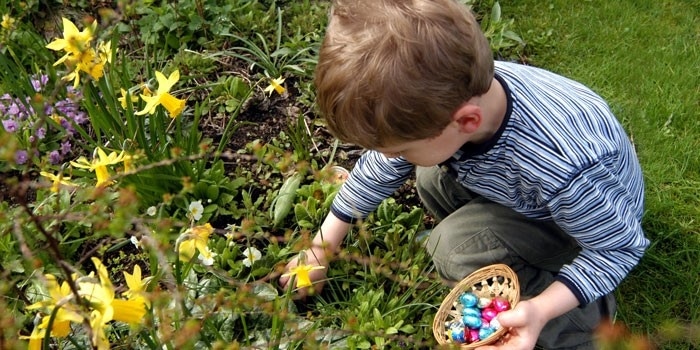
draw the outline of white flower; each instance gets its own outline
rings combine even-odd
[[[218,255],[219,254],[212,252],[207,246],[206,250],[206,254],[199,254],[198,258],[204,266],[209,266],[213,265],[214,261],[214,257]],[[208,256],[210,257],[205,257]]]
[[[154,206],[152,206],[147,209],[146,214],[150,216],[155,216],[157,212],[157,208]]]
[[[261,253],[257,248],[253,247],[250,247],[246,249],[242,253],[245,257],[242,262],[246,267],[251,267],[253,263],[261,259],[262,255]]]
[[[138,249],[142,248],[141,247],[141,243],[139,239],[135,236],[131,236],[130,239],[131,243]]]
[[[200,220],[202,216],[204,208],[203,207],[201,200],[191,202],[188,209],[193,219],[196,221]]]

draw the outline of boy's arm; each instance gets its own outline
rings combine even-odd
[[[519,302],[513,310],[506,311],[498,315],[497,318],[502,327],[510,328],[509,333],[502,341],[491,346],[480,347],[476,350],[493,350],[498,349],[521,350],[526,350],[533,349],[540,333],[546,323],[551,320],[573,309],[580,304],[578,299],[567,286],[560,282],[555,281],[539,295],[530,299]]]
[[[304,251],[306,258],[306,264],[314,266],[322,266],[326,269],[310,271],[309,276],[314,285],[314,289],[318,292],[323,288],[324,281],[329,263],[330,258],[337,251],[352,225],[337,218],[333,213],[329,213],[318,232],[312,241],[312,246]],[[285,272],[298,265],[298,256],[286,265]],[[289,281],[289,277],[280,277],[279,283],[282,288],[286,288]],[[307,293],[307,289],[301,289],[297,292],[304,297]]]

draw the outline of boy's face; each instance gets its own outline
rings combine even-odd
[[[467,140],[464,134],[459,132],[458,128],[452,122],[437,136],[430,138],[405,142],[385,147],[374,149],[388,158],[393,158],[402,157],[414,165],[425,167],[433,166],[443,162],[453,155]]]

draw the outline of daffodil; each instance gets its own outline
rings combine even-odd
[[[300,261],[298,265],[290,269],[288,273],[283,274],[282,277],[289,277],[296,276],[296,287],[299,288],[307,287],[312,285],[309,274],[311,271],[316,270],[324,269],[326,267],[314,265],[308,265],[301,261]]]
[[[155,95],[142,94],[141,98],[146,101],[146,105],[143,110],[135,113],[137,115],[154,114],[157,106],[161,105],[167,109],[171,118],[175,118],[184,110],[185,104],[185,100],[176,98],[169,92],[176,82],[177,83],[180,77],[179,70],[174,70],[167,79],[162,72],[156,71],[156,79],[158,83],[158,87]]]
[[[178,239],[179,244],[176,247],[180,260],[186,262],[190,261],[194,257],[196,252],[199,251],[199,259],[206,265],[211,265],[213,262],[213,258],[217,254],[211,252],[207,245],[209,236],[213,233],[213,228],[208,222],[207,224],[193,227],[184,232]]]
[[[127,97],[129,101],[131,101],[132,105],[138,102],[138,97],[130,92],[130,90],[127,94],[127,91],[123,89],[120,89],[121,95],[118,99],[122,107],[122,108],[126,109],[127,107]]]
[[[150,303],[146,297],[146,293],[145,288],[153,277],[149,277],[142,279],[141,269],[139,265],[135,265],[133,270],[133,274],[129,274],[128,272],[123,272],[128,289],[127,291],[122,293],[129,300],[137,300],[143,302],[145,306],[150,306]]]
[[[2,17],[2,19],[1,26],[6,29],[13,29],[15,21],[15,19],[9,16],[11,15],[8,14],[4,14]]]
[[[79,31],[75,24],[66,18],[62,18],[63,28],[63,38],[56,39],[47,45],[45,46],[48,48],[55,51],[63,50],[67,53],[53,64],[55,66],[65,61],[70,58],[75,58],[79,56],[89,48],[89,44],[93,39],[93,33],[96,28],[97,22],[93,21],[91,25],[86,27],[83,31]]]
[[[95,171],[97,179],[96,187],[110,184],[110,175],[107,166],[113,165],[123,161],[124,155],[123,150],[119,155],[114,151],[107,155],[99,146],[95,151],[98,157],[93,157],[92,162],[88,161],[85,157],[81,157],[76,160],[70,162],[71,165],[79,168],[89,169],[91,171]]]
[[[92,257],[92,261],[96,268],[99,279],[99,284],[89,278],[86,278],[79,282],[79,295],[88,301],[92,310],[89,321],[92,331],[92,342],[94,346],[101,350],[106,350],[110,348],[108,340],[105,331],[105,327],[110,321],[114,320],[123,322],[134,325],[141,322],[146,312],[144,300],[129,300],[115,299],[114,296],[115,291],[107,272],[106,268],[99,259]]]
[[[270,96],[274,90],[275,91],[279,94],[283,94],[286,90],[281,84],[285,81],[285,79],[281,77],[280,77],[276,79],[270,79],[270,85],[264,89],[264,92],[269,94]]]
[[[133,164],[135,160],[139,159],[139,156],[135,154],[124,154],[122,161],[124,166],[123,171],[124,173],[128,173],[134,170],[134,166]]]
[[[71,303],[73,295],[68,283],[64,281],[60,286],[55,276],[49,274],[45,275],[47,283],[47,289],[49,293],[49,299],[43,300],[26,307],[27,310],[44,309],[48,315],[43,317],[41,323],[35,326],[34,330],[30,336],[23,336],[22,339],[30,339],[30,349],[41,348],[41,340],[45,337],[46,333],[52,313],[56,313],[50,332],[50,336],[55,337],[66,337],[70,332],[70,323],[73,322],[79,323],[83,321],[83,317],[77,311],[79,310]]]
[[[45,177],[52,181],[51,192],[57,193],[62,185],[65,186],[70,186],[75,187],[77,185],[69,181],[71,177],[65,177],[61,172],[57,175],[42,171],[41,170],[40,175]]]
[[[242,261],[243,265],[250,267],[257,261],[261,259],[262,255],[260,251],[256,248],[254,247],[250,247],[245,249],[242,253],[245,257]]]

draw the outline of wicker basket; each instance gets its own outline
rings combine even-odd
[[[433,326],[433,334],[439,344],[454,344],[446,329],[445,323],[461,317],[461,311],[455,308],[458,303],[458,298],[463,292],[470,291],[479,297],[492,298],[499,296],[504,298],[509,301],[511,307],[515,307],[520,297],[519,284],[517,276],[511,268],[503,264],[495,264],[480,269],[472,273],[457,284],[451,291],[443,301],[434,319]],[[477,347],[494,343],[505,334],[507,330],[501,327],[487,338],[479,341],[468,344],[460,344],[460,349],[474,349]]]

